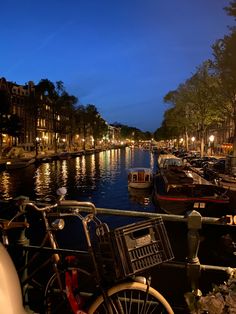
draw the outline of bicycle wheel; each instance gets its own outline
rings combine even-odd
[[[44,296],[44,300],[45,314],[65,314],[74,313],[71,303],[74,303],[67,297],[68,287],[66,287],[66,272],[72,273],[73,270],[77,277],[72,280],[77,282],[74,284],[76,285],[73,289],[73,298],[75,298],[75,303],[81,304],[81,306],[92,293],[91,289],[95,287],[94,279],[90,273],[85,270],[79,268],[73,267],[68,268],[59,272],[60,279],[62,284],[62,290],[59,286],[59,281],[55,272],[49,280],[46,286]]]
[[[150,286],[147,294],[147,287],[145,284],[136,282],[128,282],[126,283],[122,283],[110,288],[107,292],[109,299],[109,303],[108,308],[105,303],[102,294],[97,298],[89,308],[88,314],[104,314],[108,313],[119,314],[149,314],[153,313],[157,314],[163,313],[174,314],[174,313],[170,305],[164,297],[157,291]]]

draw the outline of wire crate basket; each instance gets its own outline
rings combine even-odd
[[[102,224],[97,227],[96,232],[98,238],[102,268],[105,277],[119,280],[131,276],[144,272],[157,265],[170,260],[174,258],[174,257],[166,230],[163,221],[161,217],[154,218],[142,221],[114,229],[115,230],[110,230],[106,224]]]

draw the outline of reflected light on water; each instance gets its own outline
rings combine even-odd
[[[3,192],[3,196],[5,200],[8,200],[12,198],[10,195],[10,186],[11,188],[10,181],[10,176],[8,172],[4,171],[2,175],[1,186],[1,188]]]
[[[148,206],[150,203],[151,202],[150,197],[151,191],[148,189],[142,189],[128,188],[129,196],[132,202],[133,202],[137,203],[141,205]]]
[[[49,163],[43,163],[39,165],[33,165],[28,168],[17,171],[7,172],[0,172],[0,198],[7,199],[21,195],[26,195],[33,199],[40,198],[50,194],[55,195],[58,188],[62,186],[66,187],[68,192],[66,198],[76,199],[90,201],[94,202],[97,207],[121,209],[136,209],[140,210],[152,207],[149,201],[149,196],[130,195],[128,191],[127,168],[139,166],[150,167],[150,158],[153,164],[153,159],[149,151],[142,151],[138,149],[123,148],[121,149],[113,149],[93,154],[85,155],[74,158],[63,160],[55,160]]]
[[[154,154],[150,154],[150,167],[153,171],[154,169],[154,164],[155,166],[154,161],[155,155]]]
[[[62,180],[63,186],[67,186],[68,173],[68,169],[67,162],[68,161],[64,160],[62,162],[62,166],[61,170],[62,168],[61,174],[62,172]]]
[[[94,177],[96,173],[95,160],[95,155],[94,153],[91,157],[91,168],[90,166],[91,172],[91,177],[93,178]]]
[[[51,180],[51,176],[50,178],[51,173],[50,168],[50,164],[48,163],[44,163],[46,164],[42,164],[41,167],[37,168],[34,178],[35,178],[35,191],[37,196],[41,196],[45,195],[45,192],[48,191],[47,194],[49,191]]]

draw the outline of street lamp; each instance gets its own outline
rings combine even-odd
[[[35,156],[37,159],[39,148],[39,144],[40,138],[38,137],[36,137],[35,142]]]
[[[85,139],[84,138],[82,139],[83,145],[83,150],[85,150]]]
[[[195,139],[194,135],[191,139],[192,143],[193,151],[195,148],[195,144],[194,146]]]
[[[211,135],[209,138],[211,150],[211,156],[213,152],[214,143],[214,139],[215,139],[214,135]]]

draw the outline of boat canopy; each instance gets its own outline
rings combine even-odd
[[[152,170],[149,168],[130,168],[128,178],[130,182],[148,182],[152,180]]]

